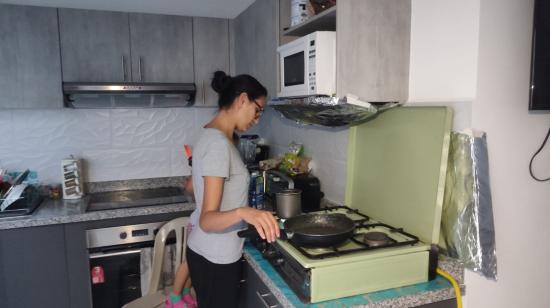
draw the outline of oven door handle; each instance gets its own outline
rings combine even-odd
[[[135,250],[130,250],[120,251],[108,253],[100,253],[102,252],[90,254],[89,257],[91,259],[96,259],[108,257],[124,255],[140,253],[141,251],[141,249],[133,249]]]

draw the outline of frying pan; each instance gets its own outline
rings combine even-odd
[[[307,247],[326,247],[335,246],[345,241],[353,235],[355,226],[353,220],[343,214],[335,213],[312,213],[295,216],[284,221],[284,229],[281,229],[281,239],[287,239],[300,246]],[[257,236],[257,230],[252,226],[247,229],[237,233],[239,237],[248,237]]]

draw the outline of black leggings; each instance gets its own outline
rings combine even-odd
[[[239,284],[242,266],[240,261],[229,264],[216,264],[209,261],[189,248],[186,248],[186,256],[189,267],[191,279],[194,288],[197,295],[198,308],[237,308],[239,303]]]

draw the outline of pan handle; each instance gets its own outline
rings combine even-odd
[[[237,232],[238,237],[245,238],[251,238],[258,237],[259,235],[257,231],[254,226],[249,226],[248,228]]]
[[[255,227],[253,226],[249,226],[248,228],[237,232],[238,237],[243,238],[252,238],[259,237],[259,235]],[[288,234],[282,229],[281,228],[279,239],[284,240],[288,240],[291,236],[291,234],[286,235]]]

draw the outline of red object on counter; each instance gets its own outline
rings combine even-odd
[[[191,168],[192,164],[192,152],[190,146],[188,144],[184,144],[185,153],[188,160],[188,164]]]
[[[104,270],[102,266],[94,266],[91,270],[92,284],[97,284],[104,283],[105,281]]]
[[[185,144],[184,147],[186,156],[188,159],[192,157],[192,152],[190,146],[187,144]]]

